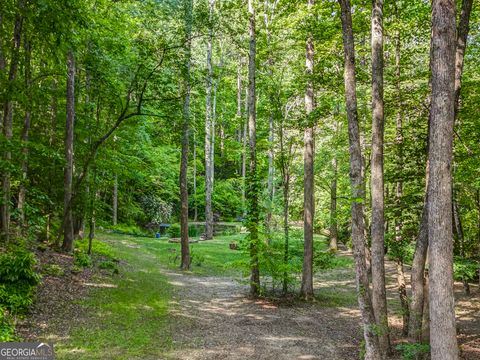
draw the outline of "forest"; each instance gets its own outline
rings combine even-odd
[[[480,359],[480,10],[473,0],[39,0],[0,0],[0,352],[26,342],[47,346],[57,359],[294,359],[439,360]]]

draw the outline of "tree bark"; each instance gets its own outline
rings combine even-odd
[[[285,136],[284,121],[288,115],[288,109],[286,109],[284,117],[278,127],[279,133],[280,153],[278,157],[280,166],[283,194],[283,217],[284,239],[284,252],[283,260],[285,268],[283,275],[283,290],[284,296],[288,291],[288,272],[287,268],[289,259],[289,208],[290,200],[289,202],[290,186],[290,171],[292,155],[291,146],[291,142],[287,152],[285,141]]]
[[[67,108],[65,138],[64,150],[65,154],[64,177],[64,230],[63,228],[64,237],[62,247],[64,251],[69,252],[73,251],[74,233],[73,215],[71,203],[72,199],[73,177],[73,159],[74,137],[75,107],[75,74],[76,70],[75,57],[72,49],[68,51],[67,62]]]
[[[348,122],[350,150],[350,175],[352,195],[352,239],[356,271],[356,282],[358,301],[363,323],[365,346],[365,359],[370,360],[382,359],[378,337],[375,331],[375,317],[373,311],[365,257],[365,244],[364,240],[365,228],[363,212],[364,189],[362,171],[362,157],[360,141],[360,133],[358,121],[355,71],[355,55],[350,0],[338,0],[341,8],[341,15],[344,51],[344,66],[345,96]]]
[[[469,30],[470,17],[473,3],[473,0],[463,0],[459,22],[457,30],[456,46],[455,65],[455,117],[457,117],[460,104],[461,83],[462,79],[463,72],[464,58],[466,49]]]
[[[401,80],[401,45],[400,32],[398,29],[395,34],[395,71],[397,100],[396,129],[396,166],[398,179],[395,188],[395,240],[399,247],[403,247],[403,236],[402,231],[403,227],[402,214],[402,209],[403,183],[401,175],[403,167],[403,124]],[[402,332],[404,336],[408,336],[409,320],[409,307],[404,268],[404,263],[403,254],[398,254],[397,259],[397,286],[402,312]],[[398,22],[400,18],[397,5],[395,3],[395,15]]]
[[[459,245],[460,253],[460,258],[465,259],[464,239],[464,235],[463,228],[461,221],[461,216],[460,218],[458,203],[453,198],[452,208],[454,228],[453,229],[455,234],[456,234]],[[464,288],[465,294],[468,295],[470,294],[470,287],[467,279],[463,277],[462,281]]]
[[[27,189],[26,185],[28,172],[28,156],[29,150],[28,148],[29,132],[31,124],[32,97],[31,84],[31,44],[25,35],[24,45],[25,57],[24,71],[25,75],[25,85],[27,97],[27,104],[24,119],[24,123],[21,135],[22,149],[21,171],[22,175],[20,187],[18,196],[17,209],[19,213],[19,218],[20,226],[23,230],[26,224],[26,221],[24,208],[25,206]]]
[[[198,218],[197,194],[197,167],[196,160],[197,156],[196,151],[197,146],[196,141],[196,131],[195,116],[194,114],[193,127],[193,181],[194,203],[194,222],[197,222]]]
[[[116,226],[118,221],[118,175],[119,174],[115,173],[114,178],[113,190],[112,201],[112,223],[115,227]]]
[[[247,225],[249,232],[250,270],[250,292],[253,297],[258,296],[260,289],[260,276],[258,252],[259,232],[259,217],[258,198],[259,186],[257,176],[256,141],[256,38],[255,13],[254,0],[248,0],[249,28],[249,56],[248,77],[249,81],[248,100],[248,124],[250,159],[247,190],[246,193],[248,204],[248,216]]]
[[[304,131],[304,253],[301,292],[302,296],[306,299],[312,299],[314,294],[313,287],[313,235],[314,209],[314,132],[313,120],[309,117],[315,107],[314,98],[313,71],[314,73],[314,47],[313,36],[310,32],[307,37],[306,46],[306,76],[308,77],[305,95],[305,107],[308,124]],[[308,0],[308,8],[311,13],[314,4],[314,0]]]
[[[371,185],[372,210],[371,229],[372,282],[372,303],[377,324],[377,332],[383,357],[390,353],[390,345],[385,281],[384,251],[385,247],[384,236],[385,232],[384,205],[384,105],[383,96],[384,92],[383,75],[384,70],[383,51],[383,0],[372,0],[371,32],[372,58],[372,136]]]
[[[429,153],[430,173],[428,187],[428,223],[429,253],[429,305],[431,336],[430,340],[432,359],[458,359],[458,348],[456,336],[453,282],[452,188],[453,129],[455,115],[454,111],[455,101],[455,52],[456,48],[455,39],[456,31],[455,0],[432,0],[432,90],[431,115],[431,128],[429,140]]]
[[[330,231],[329,248],[330,250],[336,252],[338,247],[338,235],[337,212],[337,189],[338,167],[337,158],[335,153],[333,160],[332,161],[333,177],[330,188],[330,226],[329,233]]]
[[[209,19],[210,25],[207,46],[207,66],[206,111],[205,134],[205,198],[205,239],[213,239],[213,221],[212,198],[213,185],[212,172],[213,163],[212,156],[212,150],[213,146],[212,141],[214,129],[213,126],[213,112],[212,97],[213,77],[212,54],[213,30],[213,19],[215,0],[209,0]]]
[[[23,23],[23,12],[25,4],[25,0],[17,0],[17,12],[15,17],[13,38],[11,59],[10,63],[7,86],[6,97],[3,107],[3,133],[8,144],[12,140],[13,134],[13,105],[12,96],[13,88],[17,75]],[[2,186],[3,198],[0,206],[1,234],[5,242],[8,242],[10,238],[10,207],[11,197],[10,192],[11,188],[10,171],[5,169],[2,179]],[[12,156],[11,152],[8,148],[4,155],[5,162],[10,164]]]
[[[185,95],[183,111],[182,140],[182,149],[180,169],[180,187],[181,209],[180,221],[181,229],[181,270],[189,270],[191,260],[190,255],[188,231],[188,163],[189,139],[190,105],[191,79],[190,71],[191,67],[191,43],[193,0],[185,0],[185,46],[186,54],[184,68],[184,77]]]

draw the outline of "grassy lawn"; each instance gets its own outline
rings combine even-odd
[[[119,275],[97,277],[92,285],[93,289],[87,299],[79,303],[79,310],[86,314],[80,326],[76,326],[65,341],[56,344],[56,352],[59,359],[156,359],[164,357],[166,352],[172,348],[168,312],[173,290],[162,270],[167,269],[175,270],[179,269],[180,253],[180,243],[171,243],[165,238],[142,237],[100,232],[93,252],[114,257],[119,260]],[[214,239],[191,244],[192,262],[190,274],[205,276],[228,276],[240,278],[242,269],[239,263],[249,261],[245,251],[231,250],[228,245],[232,242],[240,243],[246,234],[235,235],[219,236]],[[334,305],[345,302],[338,298],[339,294],[323,292],[321,295]],[[304,247],[301,237],[297,234],[291,238],[291,246],[298,252]],[[351,258],[336,257],[335,267],[348,268],[351,264]],[[315,236],[316,250],[324,250],[328,247],[324,238]],[[77,247],[84,250],[87,242],[78,242]],[[278,233],[276,241],[283,241]]]
[[[103,240],[114,240],[113,253],[116,258],[121,260],[119,267],[121,273],[112,277],[99,278],[93,285],[95,287],[87,299],[79,304],[79,310],[89,314],[85,319],[85,323],[73,330],[65,342],[56,344],[56,354],[59,359],[157,359],[172,346],[168,323],[168,307],[171,296],[171,288],[165,276],[161,273],[157,258],[144,249],[136,248],[130,237],[106,235],[102,234],[98,237]]]

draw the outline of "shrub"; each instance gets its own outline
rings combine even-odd
[[[76,251],[74,254],[74,265],[75,265],[79,267],[91,267],[92,265],[92,260],[89,255],[81,251]]]
[[[430,352],[430,348],[429,344],[417,343],[408,343],[404,344],[400,344],[395,348],[400,351],[402,355],[401,360],[418,360],[426,358],[426,355]]]
[[[190,255],[191,257],[191,264],[198,266],[202,266],[205,260],[205,256],[204,256],[193,251],[192,250]]]
[[[106,243],[98,240],[94,239],[92,243],[92,254],[96,256],[100,256],[111,259],[115,258],[114,253],[112,247]],[[84,239],[76,242],[76,247],[77,249],[83,251],[81,252],[87,253],[88,249],[88,239]]]
[[[57,277],[60,277],[64,275],[64,269],[60,266],[56,264],[48,264],[43,267],[42,272],[45,276],[46,275]]]
[[[477,275],[478,268],[478,264],[474,261],[466,259],[463,259],[459,257],[455,257],[454,266],[454,276],[455,280],[460,281],[471,281],[475,279]]]
[[[110,260],[108,260],[100,263],[98,266],[100,269],[109,270],[113,270],[111,271],[115,274],[119,274],[119,270],[116,263]]]
[[[11,316],[5,308],[0,306],[0,342],[10,342],[18,340],[16,336],[15,335],[15,330],[14,323],[11,317]]]
[[[181,227],[180,229],[180,224],[174,223],[176,224],[172,224],[168,229],[167,233],[170,238],[179,238],[181,234],[180,233]]]
[[[0,310],[3,308],[14,314],[23,311],[32,304],[33,291],[40,280],[40,275],[35,272],[34,268],[36,261],[34,254],[21,248],[17,248],[0,255]]]

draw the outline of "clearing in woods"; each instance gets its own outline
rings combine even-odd
[[[169,244],[163,240],[108,234],[101,234],[100,239],[111,246],[119,261],[120,275],[90,272],[75,276],[73,283],[65,278],[47,277],[39,290],[38,299],[32,314],[21,327],[21,332],[29,339],[54,341],[58,359],[259,359],[327,359],[331,360],[358,359],[362,336],[354,286],[354,270],[350,267],[323,271],[315,277],[318,296],[315,302],[309,303],[290,298],[252,300],[248,296],[248,286],[240,280],[238,272],[223,267],[226,262],[238,260],[240,252],[230,250],[228,246],[231,239],[238,239],[238,234],[192,245],[193,253],[202,258],[202,264],[193,267],[193,272],[185,273],[175,270],[178,244]],[[468,298],[459,295],[458,306],[459,339],[466,359],[478,359],[480,354],[478,328],[480,323],[479,314],[472,314],[471,309],[479,307],[479,297],[476,288],[471,290],[475,295]],[[401,331],[400,310],[395,287],[395,264],[387,262],[390,319],[393,333]],[[349,252],[342,252],[338,255],[349,259]]]

